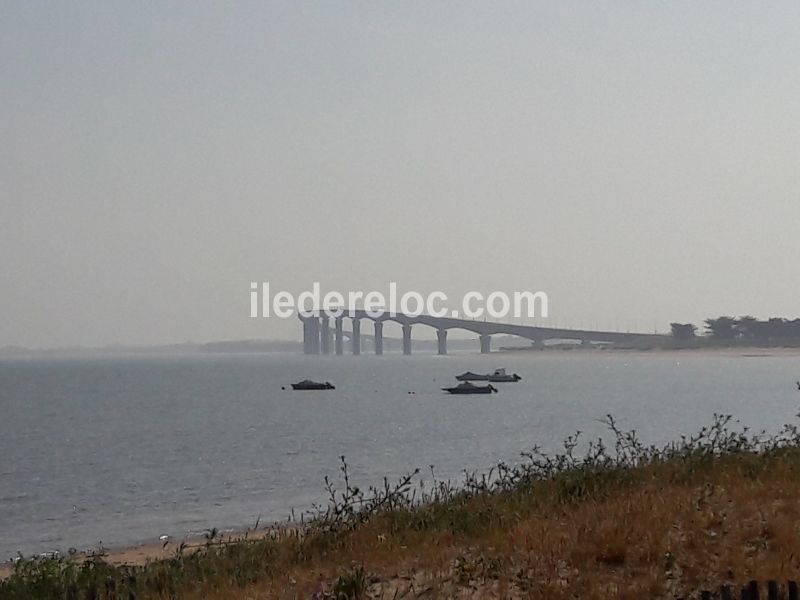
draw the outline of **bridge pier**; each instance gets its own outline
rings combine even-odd
[[[483,333],[480,337],[480,353],[491,353],[491,336]]]
[[[321,318],[321,350],[322,354],[326,355],[330,354],[331,348],[331,333],[329,316],[326,313]]]
[[[383,355],[383,322],[376,320],[374,323],[374,350],[376,355]]]
[[[411,324],[405,324],[402,326],[403,342],[403,355],[411,355],[411,332],[412,328]]]
[[[334,337],[335,355],[343,355],[343,318],[339,317],[335,319],[335,330]]]
[[[440,355],[447,355],[447,329],[437,329],[438,353]]]
[[[310,337],[310,324],[308,319],[301,318],[302,322],[303,332],[303,350],[304,354],[310,354],[312,353]]]
[[[360,341],[360,319],[354,317],[352,321],[352,335],[351,339],[352,343],[352,351],[353,355],[360,355]]]
[[[305,354],[318,354],[320,349],[320,332],[319,319],[314,317],[303,318],[303,346]]]

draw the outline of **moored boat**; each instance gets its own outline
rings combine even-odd
[[[504,368],[497,369],[490,375],[488,375],[488,382],[516,382],[522,379],[519,375],[515,373],[511,374],[507,374]]]
[[[465,381],[454,387],[450,387],[442,388],[443,391],[446,391],[452,394],[484,394],[497,393],[498,390],[490,384],[483,386],[475,385],[467,381]]]
[[[329,382],[317,382],[310,380],[304,380],[297,383],[291,384],[293,390],[331,390],[336,388]]]
[[[468,371],[456,376],[457,381],[488,381],[489,375],[487,374],[479,374]]]

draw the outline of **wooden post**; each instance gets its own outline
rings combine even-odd
[[[773,580],[769,580],[767,585],[768,587],[768,600],[778,600],[779,596],[779,588],[777,582]]]
[[[746,586],[742,588],[741,595],[741,600],[759,600],[759,593],[758,582],[752,579]]]
[[[798,592],[798,587],[797,582],[790,580],[788,583],[788,600],[800,600],[800,595]]]

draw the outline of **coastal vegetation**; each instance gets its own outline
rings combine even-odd
[[[400,598],[404,597],[529,598],[698,598],[700,590],[757,579],[787,580],[800,571],[796,545],[800,515],[800,430],[793,423],[770,435],[750,431],[725,415],[717,415],[709,426],[666,446],[648,445],[607,416],[608,441],[569,436],[560,452],[551,455],[536,447],[522,454],[517,465],[501,463],[486,474],[468,474],[457,484],[436,478],[435,470],[411,472],[395,481],[364,488],[353,482],[343,457],[339,480],[325,482],[329,502],[288,525],[257,526],[236,541],[212,531],[198,548],[177,547],[170,558],[134,565],[113,565],[102,556],[20,559],[0,585],[1,599],[266,598]]]
[[[738,317],[724,316],[704,320],[704,336],[697,336],[698,327],[691,323],[684,323],[674,322],[670,324],[672,338],[677,341],[703,343],[707,345],[733,345],[788,346],[795,347],[800,346],[800,318],[792,319],[772,317],[762,321],[750,315]]]

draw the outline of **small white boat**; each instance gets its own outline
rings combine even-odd
[[[514,373],[509,375],[504,368],[499,368],[501,369],[496,369],[493,373],[488,376],[488,382],[516,382],[522,379],[518,374]]]

